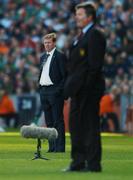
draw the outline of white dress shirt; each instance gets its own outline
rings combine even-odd
[[[83,34],[84,34],[91,28],[94,23],[92,22],[89,23],[89,24],[85,26],[82,30]]]
[[[41,74],[40,81],[39,82],[41,86],[46,86],[53,85],[52,79],[51,81],[49,74],[50,66],[50,65],[53,55],[54,52],[56,48],[55,48],[51,51],[46,53],[49,54],[48,58],[46,62],[43,66],[42,73]]]

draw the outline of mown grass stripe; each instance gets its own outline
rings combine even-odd
[[[2,132],[1,131],[0,136],[21,136],[20,132]],[[117,136],[116,137],[122,136],[126,136],[124,134],[110,133],[101,133],[102,136],[107,137],[105,136],[113,137]],[[71,136],[69,135],[71,134],[67,132],[65,133],[67,137]]]

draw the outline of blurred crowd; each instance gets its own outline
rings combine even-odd
[[[67,53],[70,44],[77,31],[75,23],[74,6],[78,3],[83,1],[81,0],[23,0],[19,1],[15,0],[0,0],[0,80],[3,80],[8,92],[11,94],[32,93],[36,92],[38,76],[39,60],[40,55],[43,51],[42,36],[47,33],[55,31],[58,38],[57,43],[57,47],[61,49]],[[107,40],[107,52],[105,58],[105,65],[104,70],[106,79],[107,93],[113,84],[118,85],[118,86],[122,92],[128,91],[128,93],[133,93],[133,30],[132,26],[133,22],[133,7],[132,0],[95,0],[98,9],[97,13],[99,25],[104,27]]]

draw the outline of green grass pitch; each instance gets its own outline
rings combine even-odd
[[[42,155],[50,159],[49,161],[43,160],[30,160],[34,157],[34,153],[36,150],[36,139],[25,139],[21,137],[19,133],[15,132],[5,133],[0,133],[0,180],[22,180],[20,179],[27,180],[133,180],[133,137],[131,137],[120,135],[116,135],[112,136],[104,134],[102,136],[103,156],[102,160],[103,172],[101,173],[77,172],[65,173],[61,171],[61,170],[69,165],[70,161],[70,139],[69,135],[66,135],[66,153],[46,153],[48,148],[47,140],[42,143]]]

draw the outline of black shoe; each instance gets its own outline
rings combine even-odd
[[[62,172],[93,172],[91,173],[95,172],[93,173],[97,172],[96,173],[103,171],[100,169],[90,169],[86,168],[78,169],[73,169],[69,167],[67,168],[62,170]]]
[[[82,172],[89,171],[86,169],[85,162],[72,161],[69,167],[69,168],[66,169],[66,172],[73,171],[77,171],[81,172],[82,170]]]
[[[52,153],[56,151],[54,151],[48,150],[47,153]]]
[[[80,168],[74,168],[76,169],[69,167],[64,169],[63,168],[62,172],[88,172],[88,168],[87,170],[85,167],[83,168],[78,169]]]
[[[59,153],[64,153],[66,151],[62,150],[64,151],[60,150],[57,150],[54,152]]]
[[[88,171],[93,172],[102,172],[102,170],[100,169],[91,169],[89,170],[88,168]]]
[[[97,166],[99,167],[92,168],[88,168],[88,171],[93,172],[101,172],[102,170],[101,166]]]

